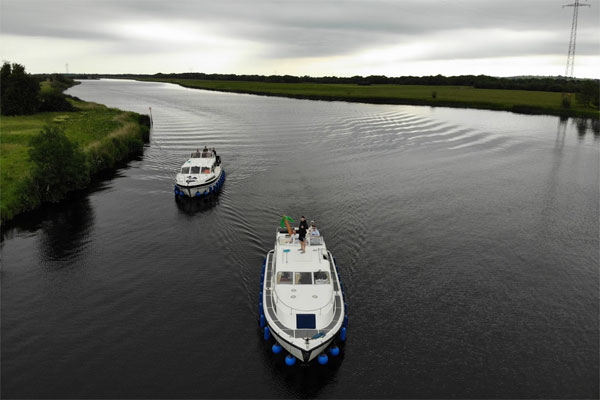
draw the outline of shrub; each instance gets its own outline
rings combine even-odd
[[[88,167],[84,153],[66,137],[63,130],[52,126],[46,126],[39,134],[31,138],[30,143],[29,156],[34,165],[32,169],[32,176],[33,184],[41,200],[54,202],[60,200],[70,191],[81,188],[88,184],[90,180]]]
[[[41,93],[40,96],[41,100],[40,111],[47,111],[51,112],[60,111],[75,111],[75,108],[68,102],[63,94],[55,90],[50,91]]]
[[[561,99],[561,107],[565,109],[569,109],[571,106],[571,94],[567,94],[563,93]]]
[[[581,85],[580,92],[577,93],[576,96],[577,101],[587,107],[599,107],[600,87],[598,81],[592,80],[586,80]]]

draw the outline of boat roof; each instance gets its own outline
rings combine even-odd
[[[195,166],[206,167],[210,167],[216,162],[216,158],[213,156],[214,157],[200,158],[190,158],[180,167],[188,167]]]

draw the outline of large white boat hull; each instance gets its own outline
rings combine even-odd
[[[278,344],[290,354],[302,362],[307,363],[324,353],[335,343],[342,344],[345,340],[347,321],[345,302],[345,297],[334,258],[324,245],[316,247],[312,250],[309,244],[307,253],[319,254],[319,258],[313,259],[321,263],[318,268],[320,272],[328,272],[331,277],[331,301],[312,313],[306,308],[295,309],[289,308],[277,293],[281,288],[281,283],[277,283],[275,277],[279,263],[284,263],[283,269],[291,268],[287,260],[306,256],[291,252],[295,242],[290,243],[288,236],[278,233],[275,249],[270,251],[265,259],[261,281],[260,318],[265,340],[272,336]],[[304,318],[310,315],[317,323],[313,326],[306,326],[297,319],[298,315]],[[303,286],[309,290],[308,297],[317,298],[318,285]],[[292,298],[296,298],[302,287],[286,284],[286,288],[297,288],[292,290]],[[325,315],[330,315],[325,320]]]

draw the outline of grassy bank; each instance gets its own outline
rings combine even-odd
[[[90,177],[104,169],[113,167],[131,154],[142,151],[144,140],[148,139],[148,131],[143,117],[135,113],[108,108],[102,105],[70,99],[71,104],[79,110],[72,112],[46,112],[23,116],[2,116],[0,123],[1,140],[0,145],[0,188],[1,192],[0,217],[2,221],[7,221],[19,213],[38,207],[42,199],[31,193],[31,171],[33,166],[28,154],[30,139],[41,131],[44,126],[57,126],[64,130],[66,137],[85,153]]]
[[[144,78],[148,80],[174,83],[186,87],[220,91],[321,100],[332,100],[384,104],[424,105],[499,110],[530,114],[543,114],[582,117],[598,118],[600,113],[597,108],[586,107],[576,102],[574,94],[571,99],[571,107],[567,109],[562,107],[562,94],[555,92],[491,89],[479,89],[467,86],[439,86],[383,84],[379,85],[334,84],[316,83],[283,83],[209,80]]]

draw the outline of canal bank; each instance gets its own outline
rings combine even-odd
[[[2,134],[0,166],[0,179],[1,195],[0,220],[4,223],[24,212],[36,209],[45,202],[55,202],[65,197],[68,193],[86,188],[99,173],[114,168],[143,151],[143,146],[149,139],[150,118],[146,115],[109,108],[104,105],[82,101],[76,98],[68,99],[76,111],[45,112],[22,116],[3,116],[0,122],[0,130]],[[54,174],[59,176],[53,184],[47,183],[42,184],[34,178],[34,171],[39,170],[32,158],[32,143],[47,129],[66,139],[63,143],[77,154],[82,154],[82,163],[77,173],[77,179],[70,183],[66,182],[69,178],[65,171],[65,165],[61,160],[52,168],[45,167],[44,175]]]
[[[412,105],[506,111],[520,114],[545,115],[599,119],[600,112],[596,106],[580,104],[575,94],[565,94],[558,92],[527,90],[487,89],[468,86],[380,84],[367,85],[318,83],[290,83],[243,81],[207,80],[144,77],[135,77],[136,80],[172,83],[188,88],[237,93],[316,100],[398,105]]]

